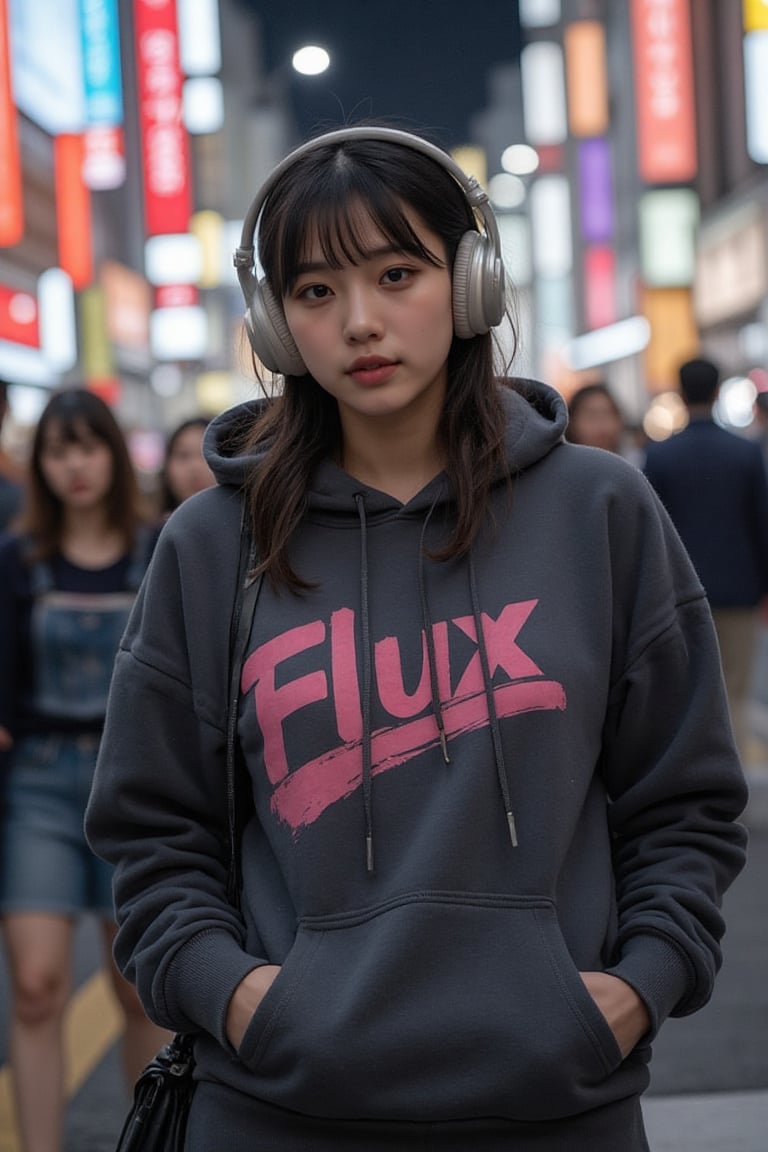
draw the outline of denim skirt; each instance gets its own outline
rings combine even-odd
[[[15,746],[5,782],[5,807],[0,835],[0,913],[43,912],[73,916],[88,910],[106,919],[114,919],[112,891],[112,868],[95,856],[86,842],[83,827],[84,814],[91,787],[100,738],[94,734],[76,736],[47,734],[22,737]]]

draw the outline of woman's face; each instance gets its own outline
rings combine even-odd
[[[215,479],[203,456],[202,449],[204,429],[198,426],[190,426],[180,433],[175,439],[166,463],[166,478],[167,484],[176,501],[180,503],[203,489],[213,486]]]
[[[114,471],[112,451],[108,443],[95,435],[84,421],[80,421],[76,429],[77,439],[65,437],[60,423],[53,419],[44,431],[40,455],[40,469],[46,483],[53,494],[65,507],[74,510],[89,510],[106,502],[112,487]]]
[[[338,269],[329,267],[317,237],[311,238],[306,261],[283,303],[288,325],[310,374],[338,403],[343,429],[355,421],[425,418],[434,421],[442,408],[447,383],[447,360],[453,337],[451,272],[447,269],[444,243],[413,213],[407,213],[412,228],[440,265],[394,249],[371,218],[360,226],[368,256],[358,264],[345,263]]]
[[[577,412],[569,421],[568,438],[575,443],[597,447],[616,453],[620,452],[623,429],[621,419],[609,397],[597,392],[580,399]]]

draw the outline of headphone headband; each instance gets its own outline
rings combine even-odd
[[[256,233],[263,208],[277,182],[301,158],[322,147],[352,140],[378,140],[399,145],[427,156],[449,173],[460,187],[476,219],[480,218],[483,231],[469,229],[461,238],[452,270],[454,291],[453,298],[454,329],[457,336],[466,339],[485,332],[501,322],[504,312],[504,273],[498,227],[487,194],[475,177],[466,174],[445,150],[418,136],[395,128],[360,125],[331,131],[303,144],[288,154],[275,168],[256,194],[244,218],[240,245],[235,251],[233,260],[246,303],[245,323],[252,346],[267,368],[286,374],[303,374],[306,370],[287,326],[281,304],[274,296],[266,279],[258,279],[255,272]]]
[[[451,175],[462,188],[472,209],[480,213],[486,234],[499,246],[498,227],[486,192],[474,176],[466,174],[447,152],[427,140],[402,130],[380,126],[355,126],[328,132],[297,147],[281,160],[258,191],[245,216],[241,236],[241,242],[234,255],[235,268],[253,267],[255,233],[261,211],[273,188],[282,176],[298,159],[321,147],[356,139],[385,141],[401,145],[431,158]]]

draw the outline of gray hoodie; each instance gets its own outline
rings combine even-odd
[[[438,477],[405,506],[325,461],[313,477],[306,519],[291,546],[292,563],[313,588],[297,596],[263,584],[241,677],[239,735],[255,804],[242,840],[242,912],[226,901],[227,828],[224,763],[228,628],[235,585],[242,482],[256,462],[221,450],[252,406],[226,413],[209,428],[205,452],[220,484],[182,504],[163,530],[119,655],[86,829],[93,848],[116,866],[117,959],[155,1020],[169,1028],[198,1031],[198,1074],[267,1103],[321,1118],[447,1122],[493,1117],[538,1123],[542,1149],[555,1148],[562,1121],[638,1095],[648,1083],[646,1042],[623,1061],[613,1034],[580,979],[579,970],[607,970],[633,985],[649,1009],[653,1035],[666,1015],[692,1012],[707,1001],[720,960],[720,896],[744,862],[744,831],[735,821],[747,797],[728,722],[715,638],[704,593],[669,519],[641,473],[610,453],[564,444],[565,406],[556,391],[520,381],[505,393],[511,497],[500,477],[493,510],[468,558],[441,563],[430,556],[444,540],[453,510],[444,476]],[[265,961],[283,966],[235,1054],[223,1032],[228,1001],[244,974]]]

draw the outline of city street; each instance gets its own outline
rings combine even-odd
[[[766,903],[766,878],[768,874],[768,776],[757,776],[749,816],[751,844],[747,868],[725,898],[729,926],[723,967],[712,1003],[694,1017],[667,1022],[655,1047],[652,1088],[646,1100],[646,1114],[652,1152],[764,1152],[768,1118],[768,982],[765,977],[768,958],[768,919]],[[79,1033],[71,1045],[73,1090],[67,1121],[66,1152],[112,1152],[127,1104],[127,1095],[121,1080],[116,1036],[119,1025],[99,964],[100,940],[93,924],[85,922],[79,932],[77,963],[78,992],[73,1002],[72,1031]],[[0,1069],[0,1152],[19,1152],[12,1121],[7,1067]],[[0,989],[3,994],[3,1016],[0,1025],[0,1061],[6,1056],[6,976],[0,962]]]
[[[338,1118],[418,1116],[416,1143],[443,1147],[442,1121],[513,1114],[522,1122],[500,1143],[628,1152],[605,1096],[627,1095],[651,1152],[768,1152],[768,0],[483,0],[422,5],[409,0],[0,0],[0,1152],[23,1152],[19,1128],[35,1152],[115,1152],[146,1046],[131,1042],[131,1076],[123,1071],[124,1022],[99,921],[14,924],[12,910],[96,908],[112,916],[109,870],[94,875],[92,850],[128,868],[118,914],[138,924],[159,1001],[200,1029],[224,1013],[232,1049],[198,1072],[270,1097],[275,1131],[300,1131],[299,1109]],[[185,925],[203,935],[235,908],[209,905],[224,848],[243,889],[245,968],[262,949],[285,965],[281,982],[253,1018],[266,970],[232,990],[239,957],[215,930],[178,957]],[[618,949],[654,1023],[671,1005],[702,1001],[686,979],[711,961],[720,898],[727,930],[712,1000],[691,1017],[665,1020],[653,1045],[633,1054],[649,1087],[640,1103],[627,1050],[648,1025],[625,985],[588,972]],[[747,865],[728,891],[730,796],[742,794],[736,750],[749,784]],[[208,1152],[264,1142],[234,1105],[207,1137],[202,1118],[191,1126]],[[221,747],[238,776],[226,841]],[[539,1099],[557,1115],[585,1111],[549,1142]]]

